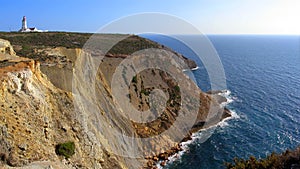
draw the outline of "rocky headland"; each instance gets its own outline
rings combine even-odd
[[[114,154],[110,145],[118,143],[115,137],[104,134],[110,132],[111,128],[105,128],[96,134],[91,131],[92,124],[84,126],[78,114],[87,112],[78,112],[74,105],[74,97],[78,96],[73,93],[74,87],[71,82],[74,77],[74,69],[76,61],[82,57],[84,45],[92,34],[49,32],[50,33],[0,33],[0,100],[0,167],[9,168],[15,167],[34,168],[135,168],[143,166],[145,168],[155,168],[155,164],[159,161],[165,160],[170,156],[181,150],[180,143],[164,136],[157,142],[150,142],[147,146],[151,147],[152,152],[145,152],[144,158],[132,159]],[[149,69],[138,73],[130,83],[128,96],[132,105],[139,111],[150,110],[150,93],[157,87],[167,95],[166,107],[157,119],[148,123],[138,123],[123,117],[122,110],[118,109],[112,94],[111,84],[113,76],[119,64],[132,53],[144,49],[158,48],[163,49],[182,60],[191,69],[197,67],[195,62],[155,42],[134,35],[128,36],[117,44],[105,54],[97,72],[96,82],[99,86],[96,90],[97,101],[106,105],[94,103],[99,109],[98,114],[88,114],[99,118],[102,123],[108,126],[113,125],[126,135],[141,138],[153,137],[162,133],[170,128],[175,122],[181,109],[182,98],[178,82],[173,79],[171,75],[158,69]],[[230,111],[220,105],[227,100],[213,92],[206,93],[199,90],[196,86],[191,85],[197,92],[186,93],[190,98],[191,104],[194,97],[198,98],[201,103],[194,124],[181,141],[188,140],[192,132],[217,124],[221,120],[230,116]],[[98,35],[107,40],[126,35],[108,35]],[[91,99],[87,88],[87,92],[80,93],[83,98],[87,100]],[[138,149],[143,149],[144,143],[138,141],[137,145]],[[187,108],[182,111],[188,112]],[[86,65],[88,70],[90,65]],[[187,68],[183,66],[182,70]]]

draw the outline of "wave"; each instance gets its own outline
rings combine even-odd
[[[216,127],[220,127],[223,128],[229,125],[228,121],[232,119],[237,119],[241,117],[234,111],[235,110],[229,109],[231,114],[231,116],[223,119],[223,120],[216,124],[204,129],[201,129],[197,132],[192,134],[191,136],[191,140],[189,140],[185,142],[181,142],[180,145],[182,149],[182,150],[171,156],[166,161],[167,164],[171,164],[176,161],[181,160],[181,158],[188,150],[189,152],[189,145],[196,142],[197,141],[202,137],[201,132],[206,131],[210,131],[211,129],[212,133]],[[225,97],[228,100],[220,105],[225,107],[225,106],[233,102],[236,98],[232,97],[231,95],[231,91],[227,90],[223,90],[215,94]],[[159,161],[156,166],[157,168],[162,169],[163,169],[163,166],[161,166],[162,161]]]
[[[231,115],[232,116],[225,118],[217,124],[214,126],[224,127],[229,125],[228,122],[228,120],[235,119],[239,119],[240,117],[234,110],[230,110],[229,108]]]
[[[199,69],[198,65],[197,67],[191,69],[192,71],[197,70]]]
[[[231,91],[229,90],[223,90],[220,92],[216,94],[218,95],[226,98],[227,101],[222,103],[221,104],[222,107],[224,107],[229,104],[233,102],[233,101],[237,99],[232,96],[231,95]]]
[[[199,69],[198,65],[197,67],[190,69],[185,69],[181,70],[184,72],[189,71],[191,70],[194,71]]]

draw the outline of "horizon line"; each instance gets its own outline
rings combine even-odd
[[[193,34],[186,34],[182,33],[184,34],[167,34],[170,35],[198,35],[217,36],[243,36],[247,35],[252,36],[267,36],[265,35],[274,36],[300,36],[300,32],[299,34],[290,33],[292,34],[286,33],[211,33]],[[54,31],[48,30],[48,34],[49,33],[56,33],[54,32],[60,33],[58,32],[65,33],[82,33],[95,34],[99,33],[100,34],[132,34],[136,35],[147,34],[154,34],[156,33],[137,33],[127,32],[129,33],[121,32],[102,32],[84,31],[78,31],[60,30],[52,30]],[[0,30],[1,33],[20,33],[22,32],[14,31],[10,31]],[[31,33],[47,33],[47,32],[28,32]],[[156,35],[159,35],[159,33],[156,34]]]

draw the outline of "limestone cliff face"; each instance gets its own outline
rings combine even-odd
[[[0,56],[0,151],[0,168],[2,163],[12,166],[23,166],[33,162],[38,162],[33,165],[39,167],[44,166],[48,167],[50,165],[57,168],[70,168],[74,167],[87,168],[109,168],[112,166],[121,166],[121,162],[112,155],[109,160],[106,159],[108,155],[100,148],[93,144],[87,134],[83,132],[81,126],[78,122],[75,117],[72,94],[62,90],[53,85],[40,70],[40,63],[36,61],[29,59],[11,55],[6,53],[1,53]],[[66,160],[55,154],[55,146],[59,143],[67,142],[71,141],[75,142],[76,148],[76,154],[71,158]],[[50,161],[45,163],[37,161]]]
[[[76,58],[77,58],[81,55],[82,49],[78,48],[70,49],[63,47],[58,47],[54,48],[49,48],[41,49],[37,51],[37,54],[41,54],[41,53],[45,54],[46,58],[41,61],[41,71],[46,74],[49,79],[54,85],[63,90],[71,92],[72,90],[72,84],[73,68]],[[59,77],[61,78],[56,78]]]

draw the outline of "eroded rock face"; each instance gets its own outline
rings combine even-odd
[[[39,62],[25,58],[4,54],[0,54],[0,60],[1,64],[0,71],[0,155],[0,163],[6,164],[12,166],[23,166],[35,161],[51,161],[55,163],[59,163],[65,168],[79,167],[84,168],[101,168],[101,166],[109,166],[113,165],[120,166],[118,159],[112,164],[107,163],[110,159],[103,151],[100,145],[93,145],[90,136],[83,132],[81,126],[75,117],[72,94],[55,87],[40,70],[40,66]],[[63,161],[63,157],[57,156],[55,152],[55,146],[59,143],[67,142],[68,141],[74,141],[76,146],[75,155],[68,159]],[[115,156],[111,154],[111,159]]]
[[[5,54],[14,55],[16,54],[13,49],[9,41],[2,39],[0,39],[0,53]]]

